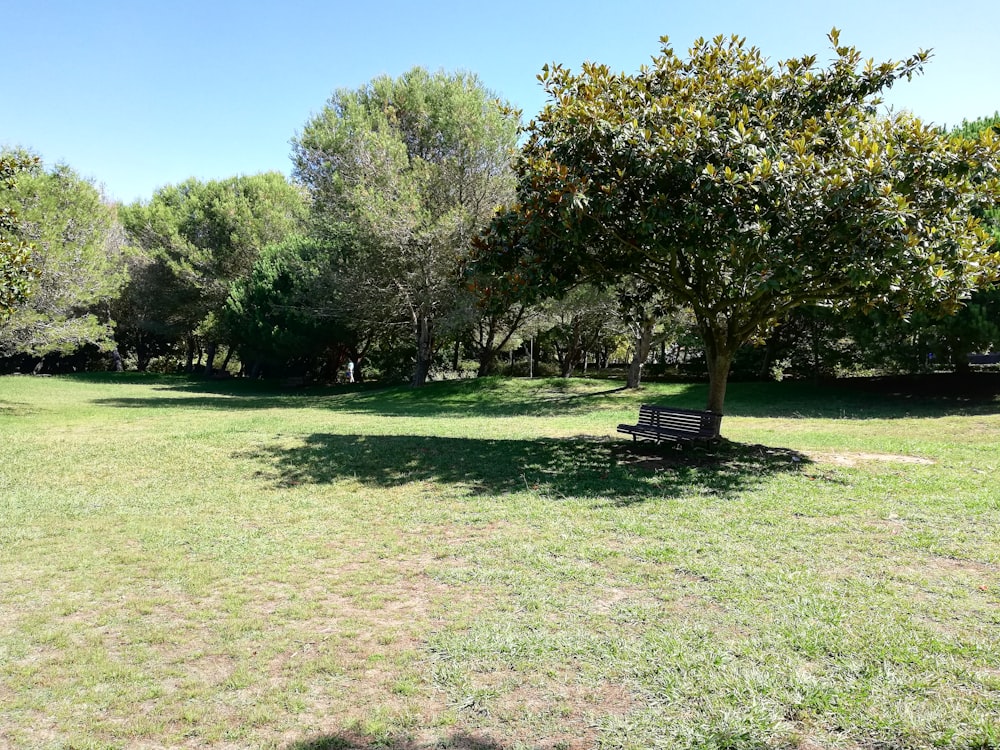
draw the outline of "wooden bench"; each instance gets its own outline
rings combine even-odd
[[[714,412],[648,405],[640,405],[638,423],[634,425],[620,424],[617,428],[618,432],[632,435],[633,439],[642,438],[655,440],[658,444],[663,438],[678,442],[703,441],[709,442],[719,440],[722,415]]]

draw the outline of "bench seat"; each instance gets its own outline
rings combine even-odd
[[[666,439],[678,442],[699,441],[713,441],[719,439],[722,415],[714,412],[647,405],[640,405],[638,424],[618,424],[617,432],[632,435],[634,441],[638,438],[649,439],[659,442]]]

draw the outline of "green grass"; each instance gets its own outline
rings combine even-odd
[[[0,377],[0,748],[439,748],[803,748],[996,750],[1000,744],[1000,403],[991,380],[974,392],[952,392],[943,378],[918,384],[731,384],[722,447],[679,451],[632,443],[614,433],[645,402],[700,407],[704,386],[654,384],[635,394],[606,381],[468,381],[411,389],[340,388],[283,392],[252,383],[199,383],[180,378],[128,376]]]

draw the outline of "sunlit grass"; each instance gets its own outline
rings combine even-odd
[[[613,381],[476,381],[434,384],[424,390],[355,388],[280,391],[252,383],[200,383],[172,377],[0,378],[0,747],[161,747],[384,747],[957,748],[1000,748],[1000,469],[1000,403],[988,393],[971,400],[944,392],[932,397],[799,383],[731,385],[723,445],[710,451],[643,447],[614,434],[617,423],[632,420],[641,401],[700,407],[704,386],[650,385],[636,395]]]

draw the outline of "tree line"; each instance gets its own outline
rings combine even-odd
[[[528,123],[472,74],[412,70],[397,78],[381,77],[356,90],[338,90],[292,139],[292,177],[269,173],[162,187],[149,200],[114,206],[66,164],[45,167],[29,151],[4,151],[0,168],[0,366],[9,370],[109,366],[334,379],[353,361],[357,374],[424,384],[437,370],[479,374],[516,370],[570,375],[580,368],[625,363],[628,385],[638,385],[644,367],[709,374],[709,408],[721,411],[729,372],[768,377],[871,369],[918,370],[936,366],[967,367],[969,353],[1000,346],[998,274],[1000,115],[943,131],[904,113],[880,113],[880,92],[920,71],[929,56],[922,52],[900,62],[867,63],[833,31],[834,60],[823,68],[812,55],[772,65],[739,37],[700,40],[681,58],[664,38],[652,65],[628,75],[588,62],[578,74],[557,65],[540,73],[548,104]]]

